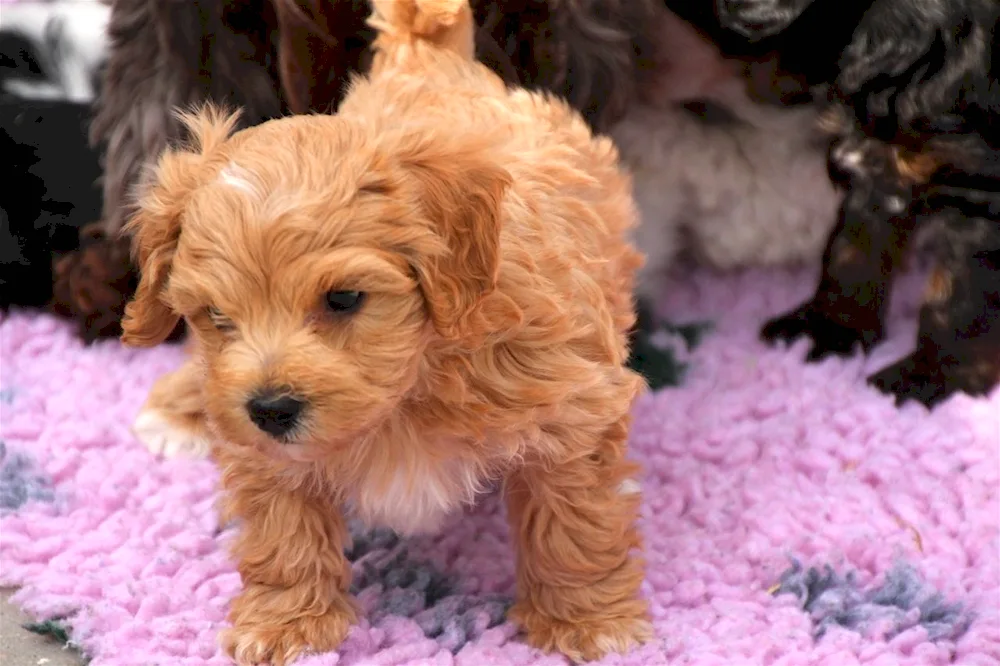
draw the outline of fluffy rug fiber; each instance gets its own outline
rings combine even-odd
[[[724,277],[696,274],[671,287],[663,308],[676,321],[712,320],[714,326],[688,356],[683,383],[646,397],[637,405],[632,452],[645,465],[643,527],[648,553],[647,593],[657,629],[656,640],[628,656],[607,658],[603,664],[626,666],[894,666],[997,666],[1000,653],[1000,392],[987,399],[954,398],[932,413],[912,404],[899,409],[863,381],[864,374],[905,353],[914,340],[914,300],[900,297],[890,327],[891,339],[871,356],[804,365],[805,346],[770,350],[755,340],[759,323],[809,294],[812,274],[763,272]],[[0,323],[2,382],[0,497],[0,584],[22,586],[15,600],[53,632],[63,631],[94,666],[226,664],[214,641],[240,583],[224,547],[231,534],[218,526],[213,508],[218,476],[209,461],[157,461],[131,437],[128,427],[154,378],[179,363],[180,350],[127,351],[110,342],[83,349],[64,325],[48,317],[13,314]],[[559,666],[566,660],[527,648],[503,619],[512,592],[513,566],[500,501],[488,496],[474,513],[457,517],[439,537],[406,541],[357,526],[350,556],[365,617],[337,654],[306,656],[302,666]]]

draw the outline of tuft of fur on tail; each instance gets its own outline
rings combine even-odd
[[[441,48],[455,51],[471,60],[474,56],[474,40],[475,24],[469,0],[372,0],[373,11],[368,24],[379,32],[375,47],[385,49],[388,43],[410,42],[417,39],[429,42]]]

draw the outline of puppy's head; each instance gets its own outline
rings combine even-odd
[[[375,131],[334,116],[296,116],[270,122],[232,135],[233,119],[210,110],[184,118],[196,141],[191,149],[169,152],[159,160],[131,223],[142,279],[123,323],[125,343],[144,346],[162,341],[182,315],[198,341],[206,372],[206,406],[211,420],[226,440],[301,457],[323,457],[374,428],[406,395],[434,383],[434,355],[481,338],[489,329],[497,279],[500,205],[510,177],[485,151],[427,129]]]

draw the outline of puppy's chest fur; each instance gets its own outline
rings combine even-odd
[[[442,456],[439,452],[455,448],[453,442],[431,440],[402,444],[395,441],[372,458],[348,497],[348,505],[355,515],[369,525],[390,528],[400,534],[426,533],[436,531],[447,516],[475,503],[479,496],[489,491],[502,474],[505,465],[497,460],[480,459],[466,455]]]

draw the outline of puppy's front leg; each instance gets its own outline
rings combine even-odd
[[[168,457],[189,457],[200,458],[209,455],[211,436],[207,425],[202,388],[204,379],[201,371],[194,360],[189,360],[178,369],[159,378],[153,386],[132,427],[132,432],[153,454]]]
[[[767,323],[761,331],[761,337],[768,342],[791,341],[805,335],[814,341],[806,360],[816,361],[831,355],[850,355],[858,342],[866,353],[884,338],[884,321],[888,306],[891,287],[913,236],[915,224],[911,211],[914,199],[912,186],[898,181],[881,153],[861,157],[853,167],[859,171],[848,176],[849,190],[841,207],[838,223],[830,237],[823,256],[821,280],[812,299],[794,310]],[[863,150],[845,151],[846,156],[863,155]]]
[[[324,652],[337,648],[356,619],[355,607],[349,596],[351,569],[343,551],[347,535],[344,519],[332,500],[314,491],[306,479],[274,469],[275,463],[255,458],[251,453],[222,451],[219,455],[226,495],[225,514],[242,520],[241,531],[234,548],[244,589],[233,601],[229,617],[232,626],[221,638],[224,647],[239,665],[266,663],[282,666],[306,650]]]
[[[909,356],[870,377],[869,382],[884,392],[895,395],[897,404],[912,399],[932,408],[958,391],[975,396],[987,394],[1000,383],[1000,221],[985,219],[963,219],[951,225],[937,241],[940,257],[928,283],[921,312],[917,350]]]
[[[634,475],[637,468],[623,459],[628,425],[625,419],[607,430],[591,454],[555,461],[530,463],[509,478],[506,491],[512,531],[518,550],[517,581],[517,600],[510,617],[522,627],[530,644],[546,650],[557,650],[575,661],[594,660],[610,652],[624,652],[652,636],[647,603],[638,596],[643,576],[641,560],[633,551],[639,547],[639,536],[635,526],[640,498]],[[581,437],[580,432],[566,433],[565,437]]]

